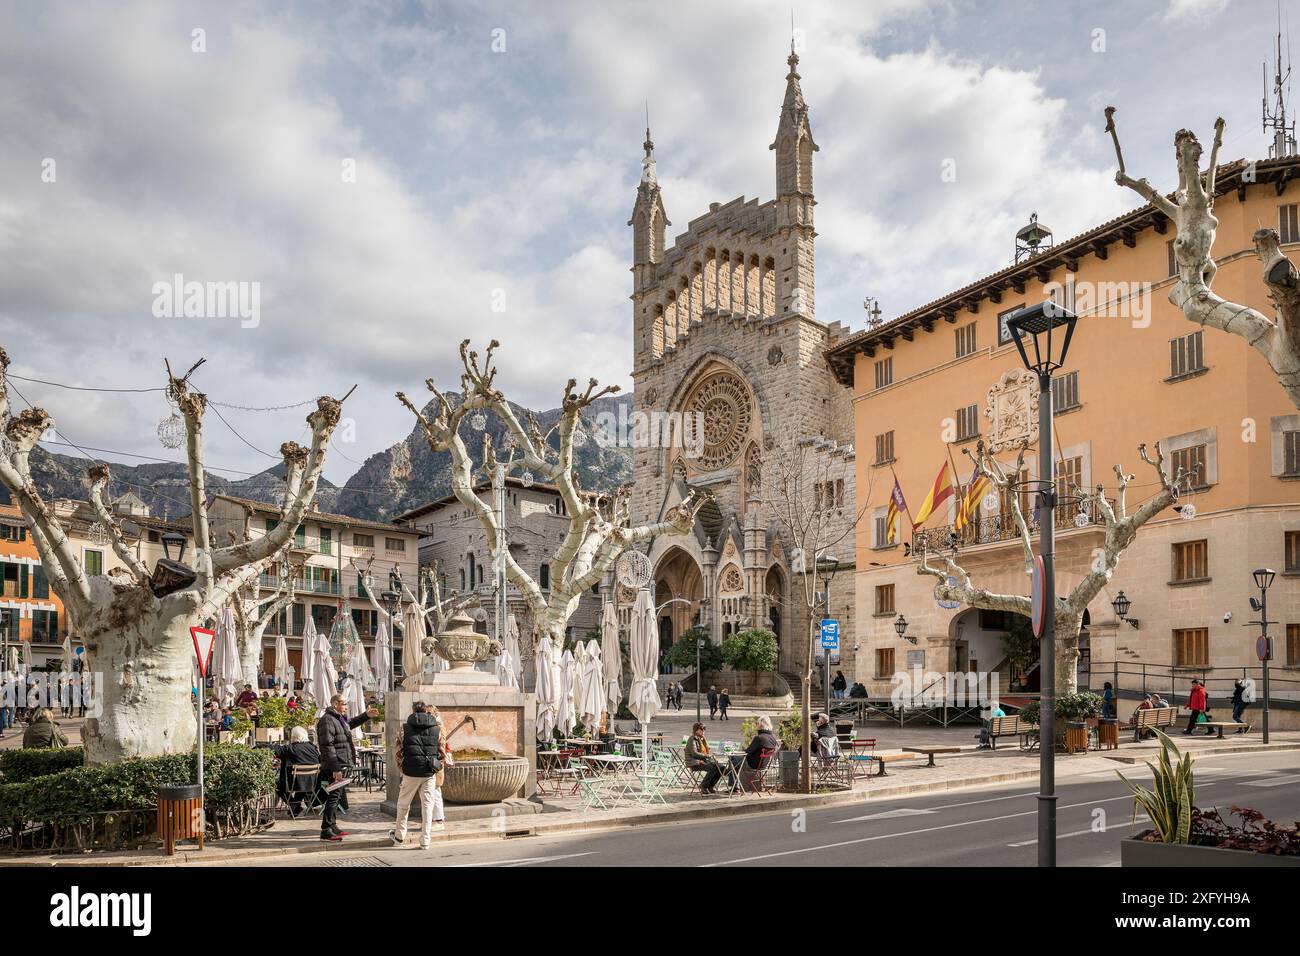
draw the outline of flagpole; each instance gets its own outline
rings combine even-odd
[[[956,484],[960,497],[958,504],[965,499],[966,491],[960,480],[960,475],[953,456],[950,443],[945,443],[945,447],[949,458],[949,462],[953,470],[953,480]]]

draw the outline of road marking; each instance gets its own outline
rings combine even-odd
[[[565,854],[553,856],[544,856],[457,864],[453,864],[452,868],[464,868],[502,866],[516,867],[593,855],[598,851],[589,851],[579,853]]]
[[[1242,784],[1243,786],[1254,787],[1271,787],[1280,786],[1296,782],[1300,782],[1300,774],[1294,774],[1285,776],[1253,781]]]
[[[1086,835],[1092,833],[1104,833],[1111,829],[1117,829],[1134,826],[1148,823],[1144,818],[1127,823],[1108,826],[1107,830],[1097,831],[1090,828],[1065,833],[1061,834],[1057,834],[1057,839]],[[1021,847],[1034,845],[1038,843],[1037,838],[1006,845],[1009,847]]]
[[[835,821],[837,823],[856,822],[914,816],[935,813],[936,809],[900,808],[892,810]]]

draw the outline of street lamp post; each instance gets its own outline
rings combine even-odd
[[[1257,623],[1261,626],[1261,638],[1265,646],[1265,653],[1261,655],[1262,671],[1263,714],[1262,725],[1262,739],[1265,744],[1269,743],[1270,661],[1273,653],[1268,634],[1269,621],[1267,615],[1267,593],[1273,582],[1276,572],[1268,568],[1260,568],[1253,572],[1254,580],[1260,591],[1259,605],[1260,619]]]
[[[706,639],[696,637],[696,699],[697,723],[700,717],[700,640]],[[655,607],[654,615],[657,622],[659,612],[669,605],[677,603],[692,604],[691,600],[684,598],[672,598]]]
[[[1056,867],[1056,802],[1054,771],[1055,743],[1055,656],[1054,510],[1056,495],[1053,468],[1053,434],[1052,373],[1063,366],[1077,320],[1075,313],[1049,300],[1020,310],[1008,319],[1007,326],[1025,367],[1037,376],[1039,388],[1039,476],[1037,490],[1041,576],[1038,592],[1041,596],[1040,655],[1040,788],[1038,796],[1038,866]],[[1025,336],[1030,337],[1033,348],[1032,360],[1025,347]],[[1054,337],[1054,331],[1063,326],[1065,330],[1064,337]]]

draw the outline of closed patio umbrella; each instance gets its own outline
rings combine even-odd
[[[424,614],[415,603],[406,603],[400,616],[403,640],[402,659],[404,675],[409,679],[413,677],[418,680],[425,667],[425,655],[423,649],[423,641],[427,634]],[[435,652],[432,656],[432,670],[436,672],[445,669],[448,664]]]
[[[555,729],[558,707],[559,690],[553,665],[554,646],[550,637],[546,636],[540,641],[534,658],[537,714],[536,719],[537,736],[539,740],[551,741]]]
[[[386,622],[381,620],[378,626],[375,645],[375,660],[374,671],[377,691],[382,695],[392,690],[393,664],[393,659],[390,634]]]
[[[309,614],[306,618],[302,638],[301,665],[301,672],[299,679],[303,693],[309,695],[314,699],[317,698],[315,682],[315,650],[317,634],[313,619]]]
[[[213,684],[215,693],[221,705],[226,706],[233,700],[237,684],[242,678],[238,649],[236,641],[234,616],[231,608],[227,603],[217,615],[215,634],[215,647],[213,653]]]
[[[587,655],[586,650],[586,644],[582,642],[577,642],[572,651],[572,675],[571,694],[573,701],[573,711],[575,724],[580,720],[582,709],[582,676],[584,672]]]
[[[282,684],[287,684],[290,670],[286,637],[282,634],[276,638],[275,648],[274,677]]]
[[[583,722],[589,726],[598,724],[601,714],[605,709],[605,685],[599,643],[593,640],[586,644],[586,653],[583,659],[579,713]]]
[[[641,725],[642,736],[643,775],[648,772],[648,724],[660,710],[660,699],[657,686],[659,645],[653,605],[649,589],[643,587],[638,593],[632,614],[630,638],[630,657],[632,673],[627,705]]]
[[[509,688],[516,689],[520,688],[520,655],[517,623],[513,615],[508,615],[505,622],[502,653],[497,660],[498,677],[501,685]]]
[[[621,653],[618,637],[618,626],[616,613],[613,602],[605,602],[602,612],[601,629],[602,634],[601,655],[606,689],[607,709],[612,716],[617,714],[621,697]]]
[[[71,673],[73,669],[73,661],[74,657],[71,642],[70,634],[66,634],[62,646],[62,664],[63,670],[67,673]]]
[[[314,659],[312,663],[314,696],[319,708],[323,709],[327,705],[338,687],[338,673],[332,658],[329,640],[324,634],[317,632],[314,650]]]
[[[556,722],[557,728],[563,736],[567,737],[573,733],[575,718],[574,685],[574,660],[572,652],[566,649],[561,656],[559,667],[559,689]]]

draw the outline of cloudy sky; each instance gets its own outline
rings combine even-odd
[[[630,382],[630,212],[637,180],[647,99],[668,215],[678,231],[715,201],[774,195],[772,153],[790,40],[790,2],[546,2],[50,3],[0,5],[0,337],[17,375],[89,387],[159,388],[164,364],[208,360],[194,381],[216,401],[252,408],[285,406],[358,385],[326,473],[337,483],[412,427],[392,392],[422,393],[426,376],[454,388],[458,340],[502,339],[500,384],[520,403],[553,408],[567,376]],[[1013,234],[1033,210],[1063,239],[1135,204],[1115,183],[1101,109],[1116,104],[1129,170],[1171,187],[1173,131],[1188,126],[1208,140],[1215,115],[1226,117],[1225,159],[1266,153],[1260,126],[1261,67],[1274,37],[1276,4],[1223,0],[1164,0],[1075,3],[873,0],[869,3],[794,2],[804,88],[817,141],[818,317],[861,327],[863,296],[878,296],[889,318],[1001,267],[1011,258]],[[155,437],[168,409],[161,392],[75,392],[18,380],[23,395],[53,411],[67,440],[139,456],[174,457]],[[232,477],[266,468],[282,440],[305,437],[304,408],[272,411],[221,410],[246,442],[209,415],[208,464]],[[188,281],[258,283],[260,319],[157,317],[154,284],[180,274]]]

